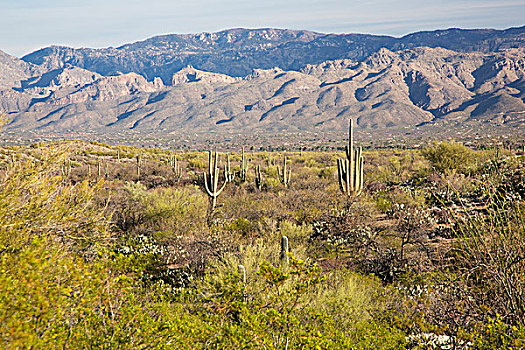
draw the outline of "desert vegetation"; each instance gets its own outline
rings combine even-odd
[[[63,141],[0,148],[0,341],[2,348],[69,349],[81,348],[230,349],[250,348],[281,349],[515,349],[525,347],[525,221],[524,217],[525,173],[523,149],[474,149],[455,142],[437,142],[420,149],[359,149],[356,141],[348,143],[348,152],[253,152],[242,150],[227,153],[147,149],[121,145],[111,146],[97,142]]]

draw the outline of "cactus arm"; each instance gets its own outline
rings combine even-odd
[[[285,155],[284,159],[283,168],[283,172],[282,176],[283,180],[283,182],[286,186],[287,180],[287,176],[286,178],[287,172],[287,158]]]
[[[220,188],[221,189],[216,190],[215,193],[216,191],[216,196],[220,195],[221,191],[222,192],[226,185],[228,181],[226,179],[223,184]],[[226,178],[226,165],[224,169],[225,176]],[[217,185],[218,183],[218,175],[217,177]]]
[[[216,188],[218,184],[218,179],[217,172],[218,174],[217,163],[217,153],[215,153],[215,157],[214,157],[212,162],[213,166],[210,171],[210,174],[213,174],[212,183],[213,189],[217,189]]]
[[[216,191],[215,196],[216,197],[223,191],[227,183],[226,180],[221,187],[221,188]]]
[[[344,161],[343,159],[337,159],[338,179],[341,191],[344,193],[347,193],[347,189],[346,187],[347,183],[345,177],[347,173],[345,168]]]
[[[204,179],[205,189],[207,193],[210,197],[213,197],[213,193],[210,189],[210,186],[209,188],[207,177],[205,172],[203,175]]]

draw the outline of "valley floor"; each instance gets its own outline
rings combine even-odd
[[[362,192],[352,197],[342,193],[338,181],[337,158],[343,158],[344,137],[317,144],[310,137],[299,146],[283,145],[279,138],[263,147],[263,137],[241,154],[240,140],[230,139],[232,151],[219,153],[216,170],[207,152],[189,150],[171,151],[148,143],[149,148],[81,141],[50,141],[21,145],[13,143],[0,147],[0,342],[2,348],[75,349],[79,348],[230,349],[251,348],[260,349],[516,349],[525,347],[525,158],[522,140],[501,135],[499,148],[474,137],[470,148],[457,142],[397,144],[393,142],[364,150],[364,186]],[[221,143],[204,143],[193,148],[211,149]],[[213,209],[210,198],[215,191],[217,204]],[[166,147],[181,149],[173,143]]]

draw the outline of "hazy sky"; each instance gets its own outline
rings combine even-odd
[[[321,32],[386,34],[397,36],[420,30],[442,29],[451,27],[470,28],[505,28],[525,25],[525,0],[326,0],[322,1],[306,0],[225,0],[221,1],[207,0],[88,0],[0,0],[0,50],[19,56],[49,45],[56,44],[77,47],[100,47],[115,46],[144,39],[155,35],[171,33],[191,33],[208,32],[237,27],[254,28],[268,27],[312,30]]]

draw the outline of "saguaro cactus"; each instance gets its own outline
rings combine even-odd
[[[176,154],[170,156],[168,161],[174,172],[175,176],[175,180],[179,180],[182,176],[182,169],[179,163],[178,162]]]
[[[140,178],[140,173],[142,162],[142,157],[139,153],[136,157],[136,165],[137,173],[137,177]]]
[[[345,194],[352,197],[360,194],[363,187],[363,165],[362,148],[360,147],[354,150],[353,141],[353,121],[350,120],[348,145],[345,147],[346,159],[337,159],[338,178],[341,191]]]
[[[239,175],[239,177],[242,182],[245,182],[248,168],[248,163],[244,149],[244,147],[242,148],[241,165],[241,169]]]
[[[257,165],[255,169],[255,184],[257,189],[260,190],[262,189],[263,181],[263,177],[260,169],[260,165]]]
[[[286,269],[288,267],[289,259],[288,255],[289,251],[288,239],[287,236],[282,236],[281,243],[281,254],[280,252],[281,267],[282,269]]]
[[[277,168],[279,178],[279,180],[286,188],[289,185],[291,176],[291,170],[290,168],[287,172],[287,158],[285,155],[283,162],[283,167],[281,172],[281,169],[278,165]]]
[[[213,212],[216,206],[217,198],[223,190],[228,182],[227,180],[226,167],[224,168],[225,178],[223,185],[219,187],[219,176],[220,172],[218,167],[219,159],[219,155],[216,151],[214,156],[213,151],[209,151],[209,176],[205,173],[203,174],[205,187],[206,192],[211,199],[211,211]]]
[[[226,180],[229,182],[233,182],[235,178],[235,173],[231,171],[230,161],[230,157],[228,153],[227,158],[227,163],[226,176]]]
[[[64,163],[61,167],[61,171],[63,176],[65,177],[69,177],[71,172],[72,164],[71,160],[70,159],[66,159],[65,161],[64,159]]]

